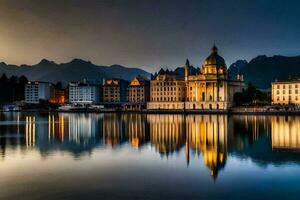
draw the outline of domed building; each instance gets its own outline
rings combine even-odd
[[[225,61],[222,57],[218,55],[218,50],[216,46],[214,45],[211,50],[211,54],[205,59],[202,69],[202,73],[208,75],[208,74],[213,75],[217,75],[215,74],[227,76],[227,68],[225,62]]]
[[[211,50],[210,54],[204,61],[199,74],[193,75],[188,75],[189,62],[186,63],[185,68],[186,95],[186,109],[201,109],[210,110],[214,109],[221,110],[226,110],[232,106],[233,102],[233,97],[236,92],[240,92],[244,86],[244,82],[241,78],[234,80],[229,80],[228,76],[227,67],[225,61],[218,53],[218,48],[214,45]]]
[[[188,59],[186,62],[184,72],[184,77],[174,76],[176,80],[170,82],[165,79],[166,73],[159,72],[155,79],[151,81],[150,88],[151,88],[150,95],[150,101],[147,105],[147,108],[151,110],[160,109],[171,109],[200,110],[228,110],[233,104],[233,97],[236,92],[241,92],[244,87],[243,77],[239,76],[234,80],[229,79],[227,68],[225,61],[218,53],[218,48],[214,45],[209,56],[204,61],[199,72],[193,74],[189,74],[191,67]],[[172,95],[179,93],[182,98],[173,98]]]

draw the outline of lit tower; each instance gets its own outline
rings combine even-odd
[[[188,70],[190,66],[189,60],[187,58],[186,63],[184,69],[184,74],[185,80],[187,83],[188,79]]]
[[[186,63],[184,69],[184,73],[185,87],[185,91],[184,106],[184,111],[185,109],[185,105],[186,101],[190,100],[189,99],[188,90],[188,76],[189,76],[188,72],[190,65],[189,61],[187,58]]]

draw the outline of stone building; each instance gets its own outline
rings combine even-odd
[[[185,82],[183,78],[178,76],[175,72],[161,69],[158,73],[154,80],[151,80],[150,87],[150,102],[148,102],[147,107],[149,109],[182,109],[184,108],[185,92]]]
[[[121,79],[108,79],[110,80],[106,80],[104,85],[103,86],[103,101],[105,105],[109,107],[122,106],[127,100],[127,89],[129,82]]]
[[[211,53],[205,60],[199,72],[193,74],[189,74],[190,63],[187,59],[184,70],[184,77],[179,77],[168,71],[168,73],[161,70],[155,80],[151,81],[151,95],[150,103],[148,103],[148,109],[176,109],[199,110],[228,110],[233,104],[233,97],[236,92],[241,92],[244,87],[243,77],[239,75],[236,80],[230,80],[228,77],[227,67],[223,58],[218,55],[218,50],[216,46],[212,46]],[[171,85],[172,90],[168,89]]]
[[[284,105],[291,104],[295,104],[299,105],[300,103],[300,95],[299,91],[300,85],[300,80],[289,80],[285,81],[278,81],[272,82],[272,104],[279,104]]]
[[[125,104],[125,108],[128,110],[140,110],[146,108],[146,105],[149,100],[150,93],[150,82],[148,79],[141,76],[137,76],[131,81],[127,89],[127,103]]]

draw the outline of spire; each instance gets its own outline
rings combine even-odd
[[[189,60],[187,58],[186,63],[184,69],[184,73],[185,81],[189,80],[188,79],[188,70],[190,66]]]
[[[188,59],[186,59],[186,64],[185,65],[189,66],[190,64]]]
[[[215,42],[211,50],[212,53],[217,53],[218,52],[218,48],[216,47]]]

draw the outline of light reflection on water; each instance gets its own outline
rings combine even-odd
[[[300,117],[270,116],[184,115],[107,114],[27,113],[0,113],[0,198],[26,198],[30,199],[39,198],[84,198],[89,197],[110,198],[148,198],[152,199],[163,198],[179,199],[186,198],[222,198],[224,194],[229,198],[253,198],[288,197],[297,199],[298,195],[297,189],[300,185]]]

